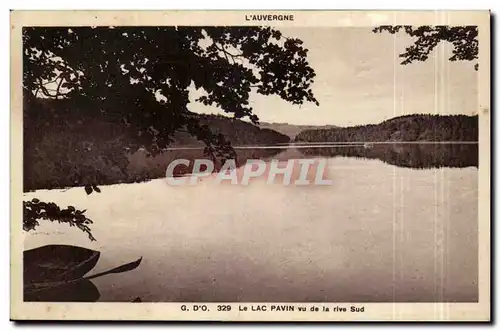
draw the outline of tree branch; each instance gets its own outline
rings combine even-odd
[[[221,44],[220,48],[215,41],[214,43],[214,46],[220,51],[224,53],[224,57],[225,56],[227,61],[229,62],[229,60],[228,56],[230,56],[232,59],[233,64],[236,63],[236,59],[244,56],[242,55],[244,54],[233,54],[225,50],[224,46]]]
[[[55,98],[58,99],[58,98],[61,94],[60,95],[60,90],[62,83],[65,80],[62,78],[61,77],[57,87],[56,91],[56,95]],[[62,76],[58,76],[60,77]]]

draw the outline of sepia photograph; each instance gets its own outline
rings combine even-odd
[[[419,15],[369,12],[299,12],[172,12],[140,20],[132,13],[51,12],[45,13],[14,11],[12,15],[12,117],[13,174],[11,269],[13,275],[11,301],[14,319],[45,319],[42,310],[54,307],[48,319],[98,319],[96,310],[113,311],[111,319],[210,320],[336,320],[343,319],[489,320],[489,134],[489,12],[423,12]],[[147,315],[153,304],[170,304],[168,312]],[[60,308],[68,315],[55,315]]]

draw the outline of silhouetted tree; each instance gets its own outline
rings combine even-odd
[[[416,38],[415,42],[411,46],[407,47],[405,52],[399,55],[405,59],[400,63],[404,65],[417,61],[423,61],[427,60],[429,55],[438,44],[443,41],[447,41],[453,45],[452,56],[448,59],[451,61],[472,61],[478,59],[478,26],[409,26],[395,25],[397,26],[380,26],[373,29],[373,32],[377,33],[385,31],[394,34],[402,30],[410,36]],[[478,71],[478,63],[473,67]]]
[[[180,27],[23,27],[23,45],[24,137],[27,146],[34,143],[47,127],[68,128],[81,135],[82,141],[89,140],[91,145],[95,131],[104,132],[108,139],[116,141],[125,151],[132,152],[142,147],[154,156],[169,145],[175,132],[182,129],[205,144],[205,154],[213,158],[226,158],[234,155],[234,150],[222,134],[215,134],[188,110],[189,90],[194,87],[205,92],[195,101],[217,106],[237,119],[249,118],[253,123],[259,123],[249,104],[250,91],[265,95],[274,94],[293,104],[308,102],[318,104],[310,87],[316,74],[307,61],[307,50],[299,39],[283,37],[280,31],[267,27]],[[67,160],[84,160],[88,157],[99,158],[107,164],[123,169],[123,159],[118,155],[110,156],[93,149],[69,144],[58,156]],[[90,167],[79,168],[71,161],[68,170],[78,173],[72,182],[74,186],[84,186],[88,194],[98,190],[101,174]],[[25,224],[37,224],[29,217],[38,217],[33,205],[25,204]],[[25,155],[25,168],[29,162],[29,155]]]

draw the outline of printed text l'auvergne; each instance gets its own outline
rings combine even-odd
[[[245,15],[245,20],[248,21],[294,21],[294,15],[292,14],[247,14],[249,15]]]

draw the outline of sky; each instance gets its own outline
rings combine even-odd
[[[309,125],[330,125],[347,126],[377,123],[396,116],[419,113],[444,114],[477,114],[478,100],[477,81],[478,77],[472,62],[448,62],[452,48],[450,43],[442,43],[433,52],[427,61],[401,65],[399,56],[412,42],[412,38],[403,33],[392,35],[388,33],[373,33],[371,27],[329,27],[327,28],[283,28],[279,30],[287,37],[296,37],[304,41],[304,47],[309,49],[308,61],[317,74],[312,90],[320,104],[306,103],[300,106],[289,103],[276,96],[263,96],[253,92],[250,98],[250,103],[261,121]],[[201,113],[224,113],[215,107],[209,107],[196,103],[190,103],[190,110]]]

